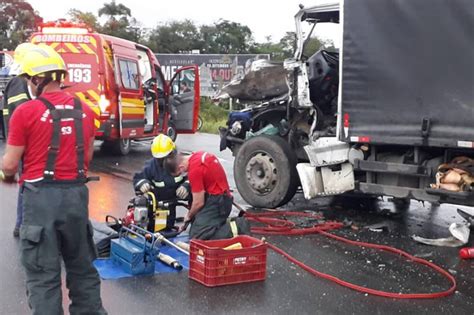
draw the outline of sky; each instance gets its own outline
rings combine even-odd
[[[116,0],[117,3],[122,3],[131,9],[132,14],[145,28],[153,28],[158,24],[173,20],[190,19],[199,25],[210,24],[221,19],[225,19],[241,23],[250,27],[257,42],[263,42],[267,36],[271,36],[273,41],[278,41],[286,32],[295,30],[294,16],[299,9],[298,5],[301,3],[308,7],[320,3],[335,2],[328,0],[239,0],[235,1],[223,0],[156,0],[152,1],[134,0]],[[74,8],[84,11],[89,11],[97,14],[98,9],[107,1],[99,0],[94,1],[88,0],[77,1],[69,0],[26,0],[38,11],[45,21],[49,21],[66,17],[68,10]],[[337,33],[337,27],[323,27],[316,27],[316,35],[325,39],[333,39],[338,47]]]

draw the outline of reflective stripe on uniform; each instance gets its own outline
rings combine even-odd
[[[183,176],[182,175],[178,175],[180,176],[174,177],[175,183],[178,183],[183,180]]]
[[[6,108],[4,109],[3,110],[3,115],[5,116],[9,115],[9,110],[10,109]]]
[[[230,221],[229,223],[232,233],[234,237],[238,236],[238,230],[237,225],[235,221]]]
[[[155,187],[160,188],[165,187],[165,183],[164,182],[160,182],[154,181],[153,182],[155,186]]]
[[[148,181],[145,179],[141,179],[143,180],[138,181],[135,186],[135,189],[139,189],[138,188],[144,181]]]
[[[29,99],[27,94],[26,93],[22,93],[15,96],[9,97],[7,100],[8,105],[9,105],[20,100],[25,99]],[[8,112],[7,113],[8,115]]]

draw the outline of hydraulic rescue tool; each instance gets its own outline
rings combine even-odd
[[[179,231],[165,231],[167,218],[168,209],[173,206],[178,205],[189,207],[186,203],[175,200],[157,202],[155,195],[150,192],[143,195],[137,195],[131,199],[127,209],[126,215],[121,219],[117,219],[111,216],[107,216],[106,220],[109,226],[119,232],[119,238],[111,240],[111,258],[127,272],[134,275],[143,274],[152,274],[155,269],[155,263],[158,260],[178,270],[182,270],[182,266],[172,257],[162,254],[159,249],[162,244],[166,244],[188,255],[189,251],[168,240],[167,238],[178,236]]]
[[[182,206],[189,209],[189,205],[185,201],[175,200],[157,201],[156,196],[151,192],[146,193],[146,194],[134,196],[129,202],[125,216],[122,219],[118,220],[110,216],[108,217],[115,219],[112,228],[117,229],[122,225],[127,227],[132,224],[136,225],[153,233],[155,232],[159,232],[166,238],[170,238],[179,234],[177,230],[165,231],[169,209],[174,206]]]
[[[182,244],[178,245],[173,242],[169,241],[164,235],[158,232],[154,233],[149,233],[145,236],[146,238],[151,240],[153,238],[162,243],[164,243],[170,246],[187,255],[189,255],[189,250],[186,249]],[[186,222],[183,230],[185,230],[189,224],[189,222]],[[186,243],[180,242],[181,243],[185,244]]]
[[[182,270],[183,268],[183,267],[177,260],[170,256],[162,253],[160,253],[157,255],[157,259],[169,266],[177,270]]]

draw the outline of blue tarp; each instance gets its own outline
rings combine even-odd
[[[130,277],[134,277],[134,275],[128,273],[123,270],[119,265],[115,264],[111,258],[107,258],[103,259],[95,259],[94,264],[101,278],[105,280],[110,280]],[[160,249],[161,253],[168,255],[174,258],[182,265],[184,269],[189,269],[189,256],[169,246],[163,245]],[[157,261],[155,265],[155,274],[175,272],[179,272],[171,267],[159,261]],[[189,236],[180,236],[169,240],[175,242],[180,241],[185,242],[189,242]]]

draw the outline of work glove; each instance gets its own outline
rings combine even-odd
[[[188,212],[185,216],[183,223],[183,225],[179,227],[178,232],[179,233],[181,233],[187,229],[188,225],[192,222],[192,218],[189,212],[188,210]]]
[[[136,188],[136,191],[138,191],[144,194],[152,190],[152,184],[147,180],[143,180],[141,183],[140,181]]]
[[[150,184],[146,182],[147,183],[145,183],[140,187],[140,191],[145,194],[145,193],[149,192],[152,188]]]
[[[182,185],[181,186],[180,185],[176,191],[176,196],[180,199],[186,199],[189,195],[189,193],[186,187]]]

